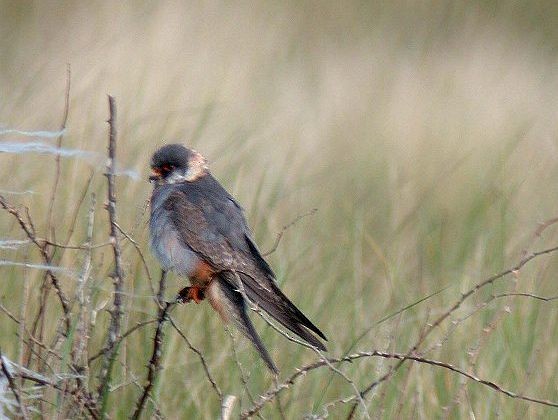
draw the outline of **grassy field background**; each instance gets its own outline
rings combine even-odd
[[[316,207],[317,212],[288,229],[269,260],[285,293],[329,336],[329,354],[336,357],[350,350],[408,351],[428,324],[448,310],[468,289],[493,274],[515,265],[525,251],[558,245],[557,229],[551,225],[540,238],[533,235],[539,223],[557,216],[558,178],[558,8],[554,2],[504,0],[487,2],[190,2],[0,2],[0,143],[56,143],[56,139],[28,137],[6,129],[57,131],[62,123],[67,62],[71,65],[71,101],[63,147],[104,154],[107,142],[108,94],[115,96],[118,108],[118,161],[121,168],[138,172],[138,177],[120,176],[117,183],[118,222],[139,244],[156,279],[160,267],[148,252],[148,160],[154,149],[167,142],[183,142],[208,156],[213,174],[240,200],[261,249],[270,250],[281,227]],[[519,272],[479,291],[429,336],[419,354],[453,364],[517,393],[558,401],[558,303],[521,296],[490,298],[501,293],[524,292],[546,297],[557,295],[556,276],[558,259],[553,254],[534,260]],[[370,418],[558,418],[557,409],[512,399],[449,371],[431,366],[408,363],[366,398]],[[174,330],[168,328],[164,343],[163,368],[145,417],[158,413],[166,418],[216,418],[220,403],[206,378],[200,361]],[[54,208],[57,241],[66,239],[77,206],[77,222],[70,244],[85,242],[90,192],[97,196],[93,243],[106,242],[108,235],[104,158],[62,157],[60,182]],[[177,307],[172,315],[185,334],[204,355],[221,391],[238,397],[233,416],[251,405],[233,355],[231,338],[207,304]],[[0,152],[0,189],[11,204],[28,207],[40,238],[46,238],[48,205],[56,170],[54,155]],[[11,266],[9,262],[42,263],[39,252],[30,244],[0,251],[0,304],[27,324],[35,318],[44,270]],[[114,418],[125,418],[134,410],[151,352],[154,328],[151,324],[133,333],[121,344],[107,411]],[[326,368],[313,371],[280,396],[287,419],[324,413],[325,403],[354,394],[352,386]],[[107,247],[95,249],[88,287],[95,322],[87,350],[91,356],[105,345],[112,295],[112,252]],[[156,316],[157,308],[141,261],[131,242],[124,241],[124,330]],[[287,341],[254,315],[255,323],[284,377],[317,358],[313,352]],[[236,334],[237,355],[255,398],[274,384],[251,345]],[[385,373],[394,362],[376,357],[338,366],[361,389]],[[2,311],[0,315],[0,350],[14,362],[26,362],[21,328]],[[73,296],[85,252],[58,249],[53,262],[72,271],[60,273],[64,291]],[[62,314],[54,293],[50,293],[42,340],[50,346]],[[42,407],[48,418],[64,417],[69,401],[48,390]],[[0,240],[26,239],[12,216],[0,212]],[[345,417],[351,405],[337,404],[328,411],[331,418]],[[172,276],[166,293],[169,299],[185,282]],[[279,418],[277,404],[267,404],[261,414],[267,418]],[[90,366],[89,387],[95,390],[100,364]],[[383,319],[435,292],[435,296],[378,324]],[[68,372],[67,360],[52,360],[56,373]],[[68,355],[69,339],[54,346],[59,354]],[[30,368],[41,368],[34,358]]]

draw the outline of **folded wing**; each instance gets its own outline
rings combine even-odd
[[[194,182],[181,184],[179,189],[170,194],[164,205],[168,210],[181,239],[195,252],[219,271],[236,272],[250,301],[265,311],[288,329],[319,349],[325,350],[325,346],[312,332],[327,341],[325,336],[281,291],[276,284],[273,271],[261,255],[251,236],[241,208],[213,177],[209,175]],[[239,287],[235,276],[226,275],[222,278],[235,288]]]

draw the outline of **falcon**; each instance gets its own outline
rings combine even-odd
[[[206,298],[225,323],[231,322],[251,341],[270,370],[277,375],[278,370],[256,331],[247,313],[248,304],[252,304],[268,313],[272,318],[316,348],[325,351],[325,346],[317,337],[327,341],[326,337],[285,295],[277,285],[274,272],[262,256],[252,237],[241,207],[210,173],[207,161],[201,154],[180,144],[169,144],[156,151],[150,161],[152,173],[149,179],[154,186],[151,199],[150,240],[151,249],[165,271],[171,271],[182,277],[187,277],[191,285],[180,291],[179,296],[183,302],[193,301],[199,303]]]

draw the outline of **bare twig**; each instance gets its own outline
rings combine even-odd
[[[134,326],[129,329],[114,341],[114,346],[118,346],[124,339],[137,330],[147,325],[157,322],[157,319],[151,319],[151,320],[140,322]],[[95,360],[100,357],[106,354],[110,349],[108,348],[104,348],[88,359],[88,364],[91,364]]]
[[[486,286],[492,284],[497,280],[506,276],[517,272],[530,261],[540,256],[550,254],[558,251],[558,245],[541,251],[534,252],[520,260],[521,261],[512,268],[505,270],[486,279],[477,284],[466,292],[445,312],[432,323],[428,327],[407,353],[408,358],[403,358],[385,374],[365,387],[360,393],[363,398],[372,390],[377,386],[390,378],[405,362],[405,360],[415,354],[429,334],[434,330],[446,319],[454,312],[470,297]],[[348,416],[349,419],[353,418],[358,404],[354,404]]]
[[[78,377],[73,375],[54,375],[50,378],[44,375],[32,371],[23,367],[10,362],[6,363],[7,359],[3,359],[5,365],[10,363],[10,366],[5,368],[13,368],[12,376],[21,378],[23,380],[27,380],[41,386],[49,386],[59,391],[65,395],[72,395],[78,403],[82,403],[84,407],[88,410],[92,418],[96,419],[100,418],[98,413],[95,408],[93,400],[89,394],[85,393],[78,389],[68,390],[65,385],[67,379]]]
[[[75,206],[73,214],[67,219],[70,220],[69,227],[66,237],[63,244],[68,245],[74,232],[76,227],[80,209],[87,196],[87,192],[88,192],[92,184],[95,172],[91,168],[88,179],[85,183],[85,185]]]
[[[0,206],[15,217],[18,223],[29,239],[36,245],[40,252],[46,265],[50,265],[52,261],[45,244],[40,242],[39,241],[35,234],[35,230],[28,214],[27,216],[29,221],[26,222],[20,212],[16,208],[9,204],[5,198],[0,195]],[[51,270],[47,270],[45,275],[49,276],[52,284],[55,289],[64,313],[66,328],[66,334],[70,329],[70,313],[69,302],[62,289],[59,281],[56,275]]]
[[[156,401],[153,400],[151,396],[148,397],[149,402],[153,405],[154,412],[152,417],[155,419],[163,419],[165,418],[162,413],[156,402]],[[139,382],[137,378],[134,374],[135,373],[130,373],[132,378],[131,383],[135,385],[140,391],[143,391],[143,387]]]
[[[0,194],[0,204],[4,210],[11,214],[15,217],[18,223],[27,236],[39,249],[44,256],[46,252],[44,245],[40,243],[35,235],[34,228],[31,223],[25,221],[23,217],[20,212],[14,207]]]
[[[39,306],[39,310],[35,319],[32,330],[34,334],[40,324],[39,336],[42,340],[44,327],[44,315],[46,311],[50,289],[47,279],[50,275],[51,282],[61,299],[65,318],[66,318],[66,327],[64,333],[67,337],[70,331],[70,315],[68,309],[69,305],[67,301],[62,300],[60,287],[56,278],[52,276],[52,273],[46,273],[43,279],[42,290]],[[56,242],[55,234],[54,217],[54,207],[60,178],[61,168],[60,160],[62,156],[57,152],[55,159],[55,176],[50,196],[46,220],[46,236]],[[71,69],[69,64],[67,64],[64,109],[62,119],[60,126],[60,134],[57,139],[57,148],[61,149],[64,133],[66,128],[69,111],[70,101],[71,75]],[[55,250],[50,251],[45,243],[42,250],[45,263],[50,264],[54,256]],[[34,236],[35,231],[28,209],[26,208],[27,217]]]
[[[537,240],[541,238],[544,231],[549,227],[557,223],[558,223],[558,217],[554,217],[543,222],[539,223],[537,229],[532,233],[531,240],[527,246],[523,250],[521,254],[521,258],[524,258],[528,253],[531,247]]]
[[[20,326],[23,330],[29,337],[32,342],[56,357],[60,360],[63,358],[45,344],[33,336],[30,331],[28,331],[22,319],[21,321],[3,305],[0,302],[0,311],[4,312],[10,319]],[[21,338],[25,341],[23,335]]]
[[[142,394],[136,405],[136,409],[131,418],[134,419],[139,419],[144,408],[151,391],[155,384],[158,374],[161,369],[162,347],[164,336],[164,325],[168,318],[168,310],[172,307],[172,303],[168,303],[163,301],[166,284],[166,272],[162,270],[159,285],[159,290],[157,295],[157,299],[159,306],[156,331],[153,341],[153,349],[148,368],[147,381],[143,388]]]
[[[248,379],[241,364],[236,347],[235,338],[233,333],[228,327],[227,330],[231,338],[233,353],[234,359],[238,369],[240,375],[240,379],[246,393],[251,404],[254,404],[255,402],[253,395],[248,386]]]
[[[353,402],[354,400],[354,395],[351,395],[339,398],[338,398],[325,404],[322,408],[322,414],[319,416],[314,416],[314,419],[318,420],[322,420],[328,418],[329,416],[329,410],[330,410],[336,406],[342,404],[349,404]]]
[[[150,272],[149,268],[143,253],[138,243],[127,233],[124,230],[119,224],[115,224],[117,228],[126,239],[131,242],[139,255],[143,265],[145,271],[149,281],[149,285],[153,294],[155,295],[155,292],[153,284],[153,279]]]
[[[97,244],[93,244],[89,245],[88,244],[78,245],[67,245],[55,242],[50,241],[42,238],[37,238],[38,241],[54,247],[64,249],[83,250],[95,249],[113,245],[109,241]]]
[[[91,272],[92,250],[91,246],[92,242],[96,201],[95,193],[91,193],[91,202],[88,214],[86,249],[83,265],[82,272],[78,279],[78,284],[76,290],[76,297],[79,307],[77,325],[77,337],[74,345],[72,357],[74,366],[87,377],[88,373],[87,355],[85,354],[89,337],[89,318],[90,312],[89,307],[90,303],[89,298],[89,294],[85,293],[89,277]],[[87,381],[84,381],[83,385],[87,386]]]
[[[60,243],[51,241],[47,239],[41,238],[36,238],[39,243],[45,243],[48,245],[58,248],[64,249],[81,250],[85,250],[101,248],[108,246],[112,246],[112,242],[109,241],[96,244],[91,244],[73,245]],[[125,239],[126,239],[133,243],[136,248],[140,251],[138,243],[125,232],[120,229],[122,228],[118,225],[117,227],[122,233]],[[146,267],[146,262],[144,262],[144,263]],[[142,259],[145,261],[145,258]]]
[[[0,302],[0,310],[6,314],[9,318],[19,325],[20,324],[20,320],[13,314]]]
[[[501,323],[505,316],[511,313],[514,301],[512,301],[492,314],[490,319],[483,328],[480,336],[475,345],[468,350],[467,354],[470,360],[468,369],[471,374],[475,374],[478,358],[481,353],[481,349],[487,342],[489,337],[496,329],[498,324]],[[511,290],[505,293],[490,296],[489,299],[484,302],[482,306],[485,307],[491,302],[498,298],[511,297],[528,297],[547,302],[552,301],[554,298],[546,298],[527,293],[517,293],[518,281],[513,281]],[[553,218],[539,224],[532,236],[531,243],[526,246],[520,255],[522,259],[534,243],[541,238],[544,230],[558,221],[558,218]],[[445,407],[445,419],[449,418],[452,412],[454,406],[458,405],[464,397],[467,397],[467,391],[466,382],[462,382],[450,406]],[[516,280],[519,280],[519,271],[513,273]],[[454,322],[452,329],[456,328],[458,324]]]
[[[518,292],[516,293],[505,293],[494,295],[493,298],[516,297],[526,297],[547,302],[553,301],[558,299],[558,296],[544,297],[529,293],[522,293]]]
[[[190,350],[194,352],[199,358],[201,362],[206,376],[217,396],[222,406],[223,402],[223,396],[222,392],[211,374],[207,363],[203,355],[200,350],[193,346],[190,341],[187,337],[177,325],[172,317],[169,314],[168,318],[172,326],[183,339],[186,343]]]
[[[308,216],[314,215],[319,209],[315,208],[303,214],[297,216],[296,218],[286,225],[282,227],[282,229],[277,233],[275,242],[270,250],[262,254],[264,257],[269,255],[276,251],[283,236],[286,231],[297,223],[302,219]]]
[[[314,347],[314,349],[321,357],[330,370],[338,375],[342,378],[352,387],[355,392],[355,396],[357,401],[357,403],[361,404],[364,410],[364,418],[370,419],[367,406],[364,400],[364,396],[360,393],[356,385],[352,379],[351,379],[341,371],[335,367],[330,363],[328,358],[318,349]]]
[[[342,378],[355,390],[355,394],[365,409],[365,417],[370,418],[367,412],[367,408],[364,400],[360,395],[360,393],[354,382],[346,375],[327,361],[328,360],[319,349],[303,341],[293,337],[289,334],[278,327],[265,315],[259,307],[250,300],[246,293],[242,282],[237,272],[233,270],[237,285],[237,289],[242,295],[244,300],[249,304],[250,308],[264,319],[267,324],[286,338],[291,341],[313,350],[323,359],[333,373],[337,374]]]
[[[25,332],[27,328],[26,319],[27,310],[27,306],[29,299],[29,274],[28,270],[24,269],[23,272],[23,290],[21,303],[20,308],[20,315],[19,317],[20,321],[18,331],[19,336],[20,340],[19,357],[18,361],[21,367],[24,365],[25,351]],[[28,260],[28,253],[26,250],[24,260],[26,263]],[[23,379],[20,384],[20,386],[23,386]]]
[[[486,322],[481,331],[480,336],[474,345],[467,350],[467,355],[469,359],[468,367],[467,369],[470,374],[475,375],[478,359],[481,353],[482,349],[487,343],[489,338],[506,315],[510,313],[509,305],[505,305],[504,308],[501,308],[492,315],[490,320]],[[467,388],[466,383],[464,380],[460,385],[451,404],[445,407],[445,411],[444,420],[450,418],[453,407],[459,405],[463,397],[467,397]]]
[[[67,249],[72,249],[72,247],[68,245],[71,238],[76,227],[80,209],[92,184],[94,175],[93,169],[91,169],[88,179],[73,210],[73,214],[66,219],[70,221],[65,224],[69,227],[65,241],[61,244],[57,243],[53,237],[53,241],[49,241],[48,239],[38,239],[39,242],[43,242],[56,248],[48,251],[51,256],[51,260],[54,261],[54,257],[57,256],[58,261],[61,261]],[[44,325],[44,318],[43,316],[46,311],[47,300],[49,289],[43,280],[42,294],[40,299],[39,310],[32,330],[34,334],[39,321],[41,330],[39,337],[42,338],[42,333]],[[109,241],[107,244],[99,244],[91,245],[91,250],[102,246],[111,245]],[[90,243],[88,246],[77,247],[74,249],[79,249],[88,250]],[[55,341],[59,342],[61,337],[57,334],[55,337]],[[57,247],[64,251],[60,253],[55,253]],[[46,361],[48,361],[48,357],[47,355]],[[53,348],[55,344],[53,343]]]
[[[116,104],[113,96],[108,96],[109,108],[109,133],[107,169],[106,175],[108,183],[108,197],[107,210],[109,215],[110,225],[110,240],[112,244],[115,265],[113,274],[114,288],[113,308],[110,312],[111,316],[106,348],[109,349],[104,358],[100,375],[100,384],[99,395],[103,406],[102,413],[104,410],[107,396],[110,385],[111,370],[119,348],[113,344],[119,336],[121,328],[122,306],[122,297],[124,274],[122,269],[120,244],[116,226],[117,221],[116,212],[115,169],[115,162],[117,133],[116,124]]]
[[[262,395],[256,404],[247,410],[241,413],[241,418],[248,418],[258,413],[265,404],[273,400],[279,393],[293,385],[299,379],[305,376],[309,372],[325,366],[329,363],[334,364],[345,362],[351,362],[363,358],[378,357],[403,361],[407,360],[442,368],[451,371],[490,388],[511,398],[523,400],[552,407],[558,407],[558,402],[540,399],[515,393],[492,381],[481,378],[471,374],[449,363],[417,356],[411,356],[401,353],[394,353],[372,350],[374,351],[359,352],[340,358],[336,358],[322,359],[315,362],[299,368],[279,385],[275,386]],[[343,402],[353,402],[358,398],[355,394],[342,399]]]
[[[55,156],[55,177],[51,193],[47,215],[47,234],[55,240],[55,230],[53,216],[53,211],[57,190],[59,183],[61,166],[60,161],[61,156],[58,152]],[[60,128],[60,134],[57,139],[57,148],[60,149],[62,145],[63,136],[65,131],[68,117],[70,101],[71,73],[71,68],[69,63],[67,66],[65,100],[64,111]]]
[[[495,299],[491,296],[490,298],[476,305],[475,305],[474,309],[459,318],[453,319],[450,322],[450,326],[447,331],[442,337],[442,338],[430,346],[425,349],[421,351],[421,354],[428,354],[437,349],[441,348],[449,339],[452,334],[456,331],[460,324],[469,319],[487,307],[488,304]]]

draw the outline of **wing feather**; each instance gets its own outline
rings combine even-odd
[[[219,271],[234,271],[238,273],[248,297],[252,302],[265,311],[284,326],[311,344],[323,350],[326,348],[310,331],[327,341],[324,334],[284,295],[275,282],[275,276],[269,264],[264,260],[252,238],[241,208],[216,180],[209,175],[195,182],[182,184],[168,196],[165,206],[180,236],[184,243]],[[230,276],[223,276],[227,281],[232,282]]]

